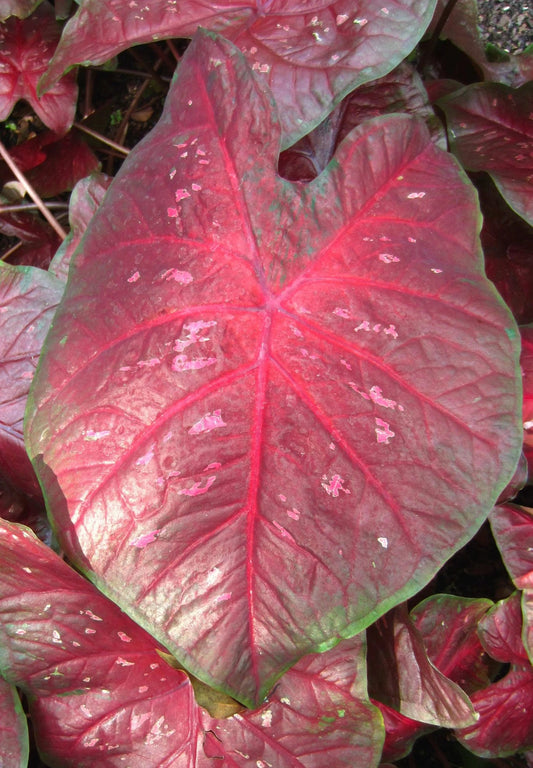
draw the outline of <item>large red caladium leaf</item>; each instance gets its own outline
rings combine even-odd
[[[400,115],[378,118],[349,135],[324,173],[308,185],[294,185],[276,175],[280,133],[271,101],[236,48],[202,32],[184,57],[159,126],[128,158],[90,224],[72,264],[67,290],[42,357],[28,416],[28,447],[46,490],[61,541],[70,557],[171,650],[193,674],[247,702],[260,701],[283,670],[305,653],[331,646],[342,636],[352,636],[421,587],[480,524],[513,471],[521,449],[517,332],[511,316],[483,274],[476,232],[478,216],[474,194],[451,157],[434,146],[423,123]]]
[[[47,272],[36,268],[13,266],[0,262],[0,471],[15,485],[26,493],[39,496],[41,490],[24,446],[23,421],[27,396],[44,340],[57,305],[63,292],[64,284]]]
[[[367,701],[364,636],[345,641],[324,655],[307,657],[285,675],[267,702],[257,712],[245,712],[226,720],[215,720],[197,705],[186,674],[164,663],[152,638],[24,528],[0,522],[0,670],[27,693],[38,746],[46,761],[62,768],[119,768],[127,757],[130,768],[160,768],[164,765],[186,768],[211,768],[218,759],[230,768],[271,765],[280,768],[310,768],[332,764],[349,768],[355,763],[373,768],[379,763],[384,731],[379,712]]]
[[[495,506],[490,515],[489,519],[494,536],[506,567],[517,589],[522,590],[522,609],[524,622],[522,640],[530,659],[533,664],[533,509],[513,504],[504,504]]]
[[[55,18],[52,6],[47,2],[43,2],[28,18],[21,20],[13,16],[0,25],[0,120],[6,120],[18,100],[23,99],[29,103],[39,117],[49,128],[57,133],[66,133],[74,118],[77,98],[77,89],[74,73],[69,74],[40,98],[37,94],[37,83],[46,69],[60,36],[60,30]]]
[[[253,68],[270,86],[279,108],[284,145],[289,146],[321,121],[344,95],[357,86],[386,74],[414,48],[430,21],[436,0],[396,0],[392,7],[369,0],[360,0],[356,5],[350,0],[271,0],[259,2],[225,0],[217,2],[202,0],[153,0],[149,3],[132,2],[126,3],[121,0],[84,0],[76,14],[66,25],[56,52],[42,81],[42,88],[48,88],[60,78],[63,72],[77,64],[100,64],[133,45],[170,37],[191,37],[199,26],[222,33],[242,50]]]
[[[533,670],[521,640],[522,620],[519,594],[515,593],[510,598],[495,605],[480,623],[479,631],[482,642],[487,651],[494,659],[511,665],[508,673],[500,680],[473,694],[471,698],[480,717],[476,724],[467,728],[455,731],[455,735],[464,746],[481,757],[504,757],[533,747],[533,720],[530,716],[533,706]]]
[[[26,716],[24,712],[16,689],[0,677],[0,710],[1,714],[0,723],[0,752],[2,768],[24,768],[28,765],[29,749],[29,743]]]
[[[452,150],[469,171],[487,171],[510,206],[529,223],[533,225],[533,121],[531,117],[531,105],[533,101],[533,82],[529,82],[518,89],[495,83],[480,83],[471,85],[439,100],[439,105],[445,112]]]

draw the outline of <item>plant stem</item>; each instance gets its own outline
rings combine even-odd
[[[126,156],[129,154],[130,150],[120,144],[117,143],[97,132],[87,127],[80,123],[76,122],[75,121],[74,125],[77,129],[94,138],[114,149],[122,155]]]

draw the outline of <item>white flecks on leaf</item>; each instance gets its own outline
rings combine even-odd
[[[221,409],[218,409],[212,412],[209,412],[195,423],[193,425],[188,431],[188,434],[195,435],[214,430],[214,429],[226,427],[227,425],[223,420],[221,414]]]
[[[385,537],[381,536],[377,538],[377,540],[381,546],[385,549],[389,548],[388,547],[388,539]]]
[[[129,543],[132,545],[140,549],[144,548],[149,544],[153,543],[157,538],[160,532],[160,529],[155,529],[139,536]]]
[[[376,438],[378,443],[382,443],[389,444],[389,440],[395,436],[395,433],[390,429],[390,425],[385,421],[379,418],[375,418],[375,422],[376,426],[375,428]]]
[[[334,474],[330,480],[328,480],[327,476],[323,474],[322,479],[321,486],[330,496],[335,497],[339,497],[339,490],[349,495],[351,491],[343,487],[344,479],[338,474]]]

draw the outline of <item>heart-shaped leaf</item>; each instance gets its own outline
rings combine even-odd
[[[341,637],[354,635],[395,604],[414,594],[477,529],[515,468],[522,445],[517,333],[511,316],[483,274],[477,234],[478,213],[473,191],[451,157],[434,146],[423,122],[396,115],[376,119],[349,135],[324,173],[308,185],[293,185],[276,175],[280,136],[271,101],[238,51],[226,41],[201,32],[186,54],[157,129],[129,155],[94,217],[73,260],[66,293],[42,357],[28,415],[28,444],[64,549],[116,601],[145,625],[195,676],[246,703],[261,701],[281,673],[305,653],[330,647]]]
[[[497,83],[481,83],[471,85],[439,100],[438,104],[445,111],[452,150],[466,168],[472,171],[485,171],[489,173],[503,196],[512,208],[529,223],[533,225],[533,121],[531,117],[531,105],[533,101],[533,82],[529,82],[517,90]]]
[[[379,713],[367,700],[365,668],[365,642],[363,636],[344,642],[325,654],[307,657],[286,674],[262,709],[222,720],[212,718],[196,704],[187,675],[162,661],[164,654],[152,638],[24,528],[0,521],[0,670],[27,693],[38,746],[45,759],[58,768],[122,768],[126,756],[130,768],[160,768],[164,765],[188,768],[211,768],[219,758],[234,768],[271,765],[280,768],[306,768],[334,763],[339,768],[351,768],[355,763],[373,768],[379,763],[384,731]]]
[[[191,37],[199,26],[222,33],[243,51],[255,71],[269,83],[279,107],[284,146],[289,146],[319,123],[343,96],[358,85],[386,74],[412,51],[430,21],[436,0],[396,0],[392,8],[367,0],[359,0],[356,7],[351,0],[269,0],[256,3],[243,0],[224,3],[202,0],[155,0],[144,4],[119,0],[84,0],[76,14],[66,25],[56,52],[40,87],[49,88],[67,70],[78,64],[100,64],[133,45],[170,37]]]
[[[18,100],[23,99],[28,102],[42,121],[55,133],[64,133],[70,127],[74,118],[77,96],[77,89],[74,73],[70,73],[40,98],[37,94],[37,83],[47,67],[54,52],[60,36],[60,29],[55,19],[54,10],[48,2],[42,2],[27,19],[21,20],[13,16],[0,25],[0,120],[6,120]]]

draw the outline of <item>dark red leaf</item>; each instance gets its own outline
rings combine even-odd
[[[37,92],[37,83],[47,67],[54,52],[60,36],[60,29],[55,19],[53,8],[48,2],[42,2],[28,18],[21,20],[13,16],[0,25],[0,120],[6,120],[18,100],[23,99],[27,101],[41,120],[55,133],[65,133],[71,125],[74,118],[77,98],[77,89],[74,73],[70,73],[39,99]]]
[[[481,240],[485,257],[487,275],[494,283],[520,325],[533,322],[533,302],[529,299],[533,294],[533,231],[532,227],[513,211],[507,204],[489,177],[481,173],[475,175],[474,181],[479,193],[483,222]]]
[[[0,232],[8,237],[18,237],[23,245],[16,250],[9,258],[9,263],[35,267],[47,269],[60,243],[59,237],[49,224],[42,219],[35,211],[8,212],[0,214]]]
[[[357,86],[386,74],[414,48],[430,20],[436,0],[396,0],[392,8],[367,0],[360,0],[355,7],[352,0],[272,0],[257,3],[244,0],[217,2],[202,0],[188,0],[179,4],[165,0],[153,0],[143,5],[114,0],[86,0],[65,27],[58,49],[42,82],[44,89],[58,81],[63,72],[77,64],[100,64],[133,45],[167,37],[191,37],[199,26],[223,34],[241,49],[256,72],[270,85],[279,108],[284,146],[289,146],[323,120],[344,95]]]
[[[367,630],[369,643],[368,656],[369,692],[372,698],[382,702],[407,717],[422,723],[445,727],[462,727],[456,724],[471,724],[474,720],[474,712],[468,697],[461,688],[439,671],[429,658],[421,635],[409,617],[405,603],[390,612]]]
[[[40,488],[32,466],[25,449],[23,434],[23,420],[27,396],[44,340],[54,313],[63,291],[64,285],[52,275],[36,268],[11,266],[0,262],[0,471],[16,486],[27,494],[40,496]]]
[[[396,761],[409,754],[416,740],[423,735],[435,730],[436,726],[429,726],[402,715],[400,713],[380,702],[374,701],[375,705],[380,709],[384,721],[386,734],[382,755],[382,759]]]
[[[307,657],[285,675],[261,709],[224,720],[213,720],[195,704],[191,686],[185,673],[165,664],[158,653],[156,641],[23,528],[0,522],[0,670],[27,693],[39,750],[50,764],[68,768],[119,768],[127,757],[130,768],[161,768],[165,765],[186,768],[211,768],[220,757],[228,768],[266,766],[281,768],[309,768],[334,760],[335,768],[352,768],[354,763],[373,768],[379,763],[384,731],[378,711],[367,701],[364,637],[346,641],[323,655]]]
[[[280,674],[299,657],[363,629],[394,604],[415,593],[477,529],[514,470],[522,447],[521,394],[517,375],[518,334],[511,316],[484,276],[476,233],[478,214],[473,191],[448,155],[436,148],[422,122],[398,115],[379,118],[352,132],[324,173],[309,185],[294,185],[276,176],[280,127],[272,119],[272,103],[238,52],[224,40],[203,32],[187,51],[157,129],[130,154],[86,232],[71,269],[67,290],[41,361],[28,420],[28,446],[46,491],[62,545],[78,566],[95,577],[123,608],[137,616],[195,676],[247,703],[262,700]]]
[[[510,206],[529,223],[533,225],[533,122],[531,118],[531,105],[533,101],[533,81],[516,90],[497,83],[476,83],[439,100],[438,104],[445,112],[451,147],[465,168],[472,171],[485,171],[490,174],[499,190]]]
[[[99,161],[77,131],[73,130],[61,138],[51,132],[43,133],[17,146],[10,148],[10,155],[38,194],[43,198],[52,197],[71,190],[79,180],[87,176],[98,168]],[[13,177],[9,169],[4,165],[0,170],[0,186]]]
[[[449,595],[434,595],[419,603],[411,612],[411,617],[417,629],[421,634],[428,657],[439,671],[461,687],[469,695],[475,691],[486,686],[489,682],[489,665],[477,633],[477,628],[480,621],[493,604],[488,599],[471,599]]]
[[[389,74],[367,85],[362,85],[346,97],[314,131],[304,137],[292,147],[281,153],[279,160],[279,172],[285,178],[297,181],[308,181],[316,177],[326,166],[340,143],[351,130],[365,121],[387,113],[404,112],[425,119],[437,144],[446,149],[446,140],[442,125],[430,107],[425,89],[418,75],[412,66],[404,62]]]
[[[490,515],[489,519],[494,536],[506,567],[517,589],[523,590],[522,605],[524,624],[523,643],[533,664],[533,509],[513,504],[503,504],[495,506]]]
[[[504,757],[533,747],[533,736],[533,670],[521,641],[522,619],[519,594],[515,593],[509,598],[495,605],[480,623],[480,635],[487,652],[494,658],[502,662],[511,662],[510,671],[500,680],[473,694],[471,698],[480,717],[476,724],[467,728],[455,731],[455,735],[463,745],[476,754],[485,757]]]

